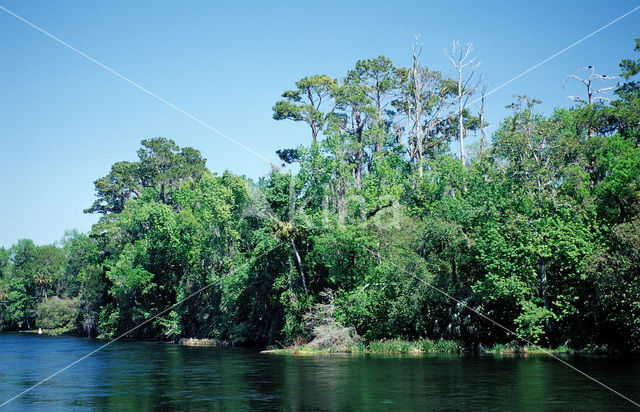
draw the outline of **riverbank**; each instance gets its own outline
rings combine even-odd
[[[321,348],[308,344],[298,345],[282,348],[268,349],[261,352],[268,354],[296,355],[349,354],[416,354],[439,353],[454,353],[475,352],[496,355],[523,354],[545,354],[550,355],[588,353],[597,353],[601,351],[587,350],[575,350],[563,345],[554,349],[528,345],[519,345],[515,343],[497,344],[489,348],[480,347],[472,351],[457,341],[449,340],[434,341],[429,339],[425,339],[413,341],[397,339],[371,341],[367,344],[351,345],[347,349]]]
[[[577,349],[562,345],[556,348],[547,348],[531,345],[519,345],[515,342],[503,344],[496,344],[491,347],[485,347],[481,345],[472,349],[463,343],[452,340],[440,340],[436,341],[428,339],[414,340],[392,339],[382,339],[354,345],[349,345],[345,348],[317,347],[310,343],[278,348],[270,347],[259,352],[265,354],[296,355],[351,354],[398,354],[459,353],[477,353],[495,355],[568,355],[574,354],[610,356],[616,357],[623,356],[632,356],[637,359],[638,354],[633,354],[617,352],[605,347],[593,347]],[[208,338],[182,338],[177,341],[163,342],[181,346],[200,347],[226,347],[233,346],[229,342]],[[13,333],[31,335],[56,336],[87,337],[76,332],[63,329],[43,329],[40,335],[36,329],[17,331],[3,331],[3,333]],[[128,341],[162,342],[152,339],[124,338]],[[99,336],[98,340],[108,341],[109,339]]]
[[[29,334],[33,334],[53,336],[71,336],[84,337],[73,329],[63,328],[56,328],[54,329],[43,329],[39,330],[37,329],[33,329],[13,331],[6,331],[8,332]]]
[[[203,338],[181,338],[177,343],[178,345],[185,346],[202,346],[209,347],[230,346],[227,342],[215,339]]]
[[[298,345],[282,348],[265,350],[261,353],[282,354],[291,354],[295,355],[304,354],[322,354],[343,353],[360,354],[369,353],[392,354],[408,354],[431,353],[460,353],[465,350],[458,342],[450,340],[444,340],[434,341],[427,339],[412,341],[397,339],[371,341],[367,344],[350,345],[345,348],[317,347],[310,344]]]

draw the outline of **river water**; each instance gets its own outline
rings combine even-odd
[[[115,343],[70,368],[0,409],[5,410],[270,410],[379,410],[383,411],[434,410],[623,410],[633,405],[557,361],[544,356],[515,357],[507,356],[430,354],[418,356],[344,355],[322,356],[293,356],[261,354],[256,350],[231,348],[189,347],[160,343],[128,341]],[[0,335],[0,404],[105,343],[76,337],[52,337],[12,333]],[[640,401],[640,361],[582,356],[565,358],[568,362],[636,401]]]

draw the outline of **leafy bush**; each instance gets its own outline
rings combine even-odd
[[[75,330],[80,312],[79,303],[79,299],[64,299],[54,296],[55,297],[45,298],[38,306],[36,312],[36,325],[44,329],[53,330],[60,333]]]

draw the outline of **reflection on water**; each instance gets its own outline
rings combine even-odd
[[[6,410],[202,410],[441,410],[622,410],[632,405],[556,361],[542,356],[524,358],[463,355],[383,356],[332,356],[298,357],[261,354],[254,350],[227,348],[190,347],[148,342],[116,342],[9,404]],[[11,334],[0,334],[0,403],[98,347],[102,342],[80,338]],[[640,361],[579,357],[567,359],[575,366],[629,396],[640,400]]]

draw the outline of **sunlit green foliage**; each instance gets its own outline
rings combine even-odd
[[[80,309],[78,303],[78,299],[64,299],[54,296],[55,297],[46,298],[38,305],[36,313],[36,325],[44,329],[49,333],[56,333],[71,332],[76,331]]]
[[[331,332],[363,337],[373,352],[450,351],[478,347],[516,348],[524,342],[554,347],[603,347],[640,352],[640,150],[637,145],[638,61],[622,62],[625,79],[612,103],[555,110],[549,117],[535,112],[536,99],[517,95],[511,113],[494,132],[492,145],[463,163],[446,149],[456,132],[443,110],[455,101],[450,78],[426,68],[398,68],[384,56],[360,61],[339,81],[323,75],[303,78],[274,105],[274,118],[305,122],[312,128],[309,144],[277,152],[285,163],[296,163],[295,172],[275,170],[257,182],[228,173],[213,175],[196,149],[180,147],[165,137],[142,141],[138,162],[116,162],[108,175],[95,181],[97,199],[88,211],[104,215],[88,235],[69,231],[58,245],[37,246],[27,239],[0,251],[0,327],[7,329],[54,328],[73,329],[90,335],[119,336],[167,308],[172,308],[129,335],[176,341],[182,337],[214,338],[238,344],[277,345],[332,342]],[[309,323],[319,308],[332,309],[322,322]],[[340,345],[364,351],[367,344],[355,339]],[[470,131],[477,126],[469,107],[464,115]],[[515,332],[517,336],[478,316],[471,308]],[[419,124],[414,123],[416,107],[420,107]]]

